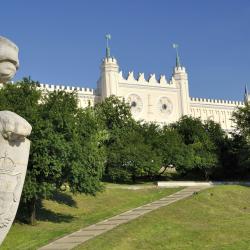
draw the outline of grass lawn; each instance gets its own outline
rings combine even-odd
[[[123,189],[118,185],[112,185],[113,188],[108,188],[103,193],[99,193],[96,197],[81,195],[73,196],[64,193],[60,194],[55,197],[56,201],[46,200],[43,203],[43,208],[38,213],[38,224],[35,226],[31,226],[24,224],[15,223],[0,249],[17,250],[36,249],[54,239],[81,228],[125,211],[168,195],[179,190],[180,189],[159,189],[155,188],[134,190]]]
[[[129,223],[120,226],[115,229],[87,242],[83,245],[76,248],[78,250],[132,250],[136,249],[145,250],[199,250],[203,249],[216,250],[246,250],[250,249],[250,188],[241,186],[217,186],[217,187],[205,190],[185,200],[180,201],[152,212]]]

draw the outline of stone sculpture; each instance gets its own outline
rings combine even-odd
[[[4,83],[12,79],[16,72],[19,66],[18,53],[18,48],[14,43],[9,40],[5,38],[0,36],[0,83]]]
[[[0,111],[0,245],[1,245],[11,226],[15,217],[19,203],[24,182],[27,168],[30,146],[30,141],[25,137],[31,134],[32,126],[24,119],[15,113],[8,111]],[[18,48],[14,43],[4,37],[0,37],[0,83],[3,84],[10,80],[15,74],[19,66],[18,55]]]

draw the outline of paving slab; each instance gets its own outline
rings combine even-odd
[[[119,225],[120,221],[119,222],[115,222],[115,223],[111,221],[104,221],[106,222],[102,222],[101,225],[106,226],[115,226]]]
[[[86,236],[86,235],[77,234],[77,235],[74,234],[69,237],[72,239],[76,239],[76,243],[78,240],[79,239],[81,239],[81,241],[85,241],[89,239],[93,238],[93,235]]]
[[[100,224],[96,224],[90,227],[94,230],[106,230],[112,228],[113,225],[108,225]]]
[[[45,246],[38,249],[39,250],[70,250],[83,243],[99,235],[111,230],[120,225],[126,223],[157,209],[163,207],[180,200],[192,196],[196,192],[198,192],[209,187],[207,186],[197,186],[193,187],[188,187],[184,189],[166,197],[162,198],[158,200],[144,205],[122,213],[110,218],[89,226],[56,240]]]
[[[98,233],[105,231],[103,229],[99,230],[93,230],[95,229],[91,230],[83,230],[77,234],[79,235],[86,236],[90,236],[100,234]]]
[[[45,248],[42,249],[51,250],[67,250],[75,248],[78,245],[82,243],[59,243],[61,244],[57,243],[59,244],[55,243],[57,244],[52,244]]]
[[[117,218],[127,219],[125,220],[130,220],[135,218],[139,216],[139,214],[133,214],[129,215],[122,215],[119,217]]]
[[[135,211],[145,211],[150,210],[151,212],[152,208],[142,207],[141,207],[134,210]]]
[[[118,225],[122,223],[124,221],[120,220],[108,220],[102,223],[104,225]]]
[[[76,244],[77,243],[81,243],[82,241],[82,236],[72,237],[71,235],[70,237],[66,237],[59,240],[61,241],[58,241],[59,246],[61,244],[72,244],[72,243]],[[92,236],[87,236],[89,237],[84,237],[87,239],[88,239]],[[56,242],[55,244],[57,244]]]

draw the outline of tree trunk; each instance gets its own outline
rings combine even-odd
[[[28,206],[29,206],[28,210],[29,208],[29,223],[34,226],[36,223],[36,199],[34,198],[32,198]]]
[[[209,181],[209,170],[204,169],[204,174],[206,182],[207,181]]]

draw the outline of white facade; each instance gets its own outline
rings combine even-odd
[[[129,72],[128,76],[123,76],[122,71],[119,71],[119,66],[116,58],[106,57],[103,61],[101,67],[101,72],[100,77],[97,83],[97,89],[92,89],[76,87],[70,87],[41,84],[41,87],[50,91],[62,89],[68,91],[72,91],[77,88],[79,99],[79,105],[84,108],[89,105],[93,105],[111,95],[115,95],[126,100],[130,104],[132,113],[135,119],[142,120],[149,122],[156,122],[160,124],[168,124],[177,121],[182,115],[187,115],[199,118],[204,121],[210,119],[221,124],[222,128],[228,131],[233,130],[233,123],[231,120],[232,112],[239,106],[243,106],[244,102],[195,98],[191,98],[189,94],[188,76],[185,67],[179,66],[174,68],[170,81],[163,74],[158,78],[152,73],[147,80],[142,72],[136,78],[133,72]]]

